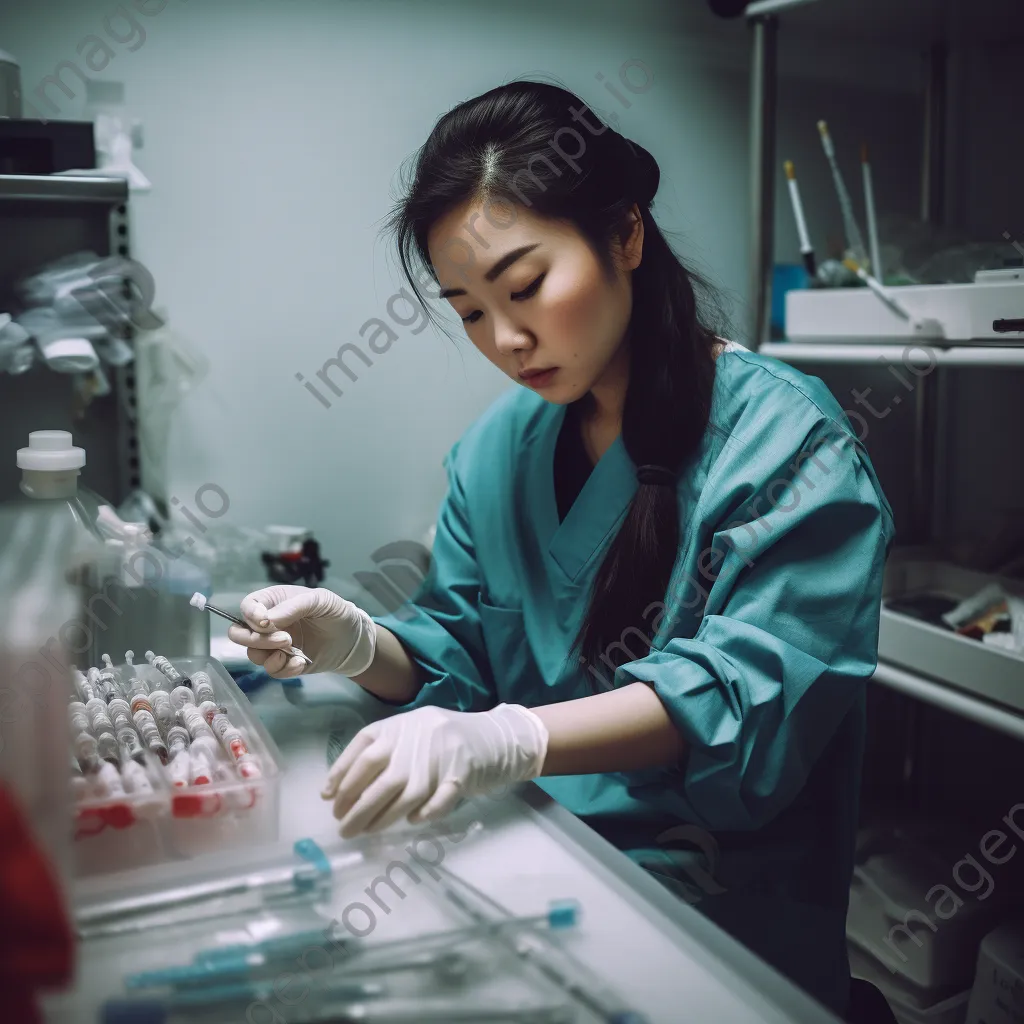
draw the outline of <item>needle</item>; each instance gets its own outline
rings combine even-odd
[[[249,623],[209,603],[203,594],[195,592],[190,600],[190,604],[200,610],[208,611],[250,631],[255,632]],[[312,660],[296,647],[292,646],[288,648],[279,648],[290,655],[300,657],[309,665],[313,664]]]

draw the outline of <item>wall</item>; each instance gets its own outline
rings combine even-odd
[[[134,25],[110,3],[55,0],[5,13],[0,45],[20,56],[26,95],[51,117],[81,117],[85,91],[69,73],[72,98],[50,87],[48,108],[34,88],[62,60],[102,62],[95,34],[111,49],[95,80],[124,83],[126,110],[144,124],[145,144],[137,158],[155,189],[132,199],[133,253],[156,275],[158,304],[169,310],[173,326],[209,359],[209,376],[186,401],[170,432],[170,492],[187,501],[201,483],[213,480],[231,496],[230,519],[241,526],[283,521],[313,528],[338,574],[370,567],[369,553],[390,540],[423,534],[443,494],[442,454],[508,382],[463,341],[394,325],[408,308],[387,303],[401,282],[381,224],[395,196],[399,172],[445,109],[502,81],[525,75],[554,75],[654,153],[664,171],[654,213],[687,258],[723,288],[740,329],[748,323],[748,32],[742,20],[721,22],[697,2],[681,5],[665,0],[496,3],[392,0],[220,0],[137,0]],[[818,236],[836,219],[813,125],[822,114],[836,120],[837,142],[850,154],[867,119],[885,128],[887,150],[910,109],[905,98],[914,83],[898,60],[876,82],[882,92],[863,109],[845,86],[822,86],[822,77],[859,82],[859,64],[837,44],[784,49],[779,159],[791,151],[805,172],[808,212]],[[326,409],[294,377],[310,379],[371,316],[389,319],[399,337]],[[629,57],[650,66],[656,84],[624,110],[594,76],[611,78]],[[787,199],[780,190],[777,252],[786,260],[795,254]],[[879,190],[905,200],[906,180],[881,174]],[[860,111],[856,129],[845,126],[846,111]]]

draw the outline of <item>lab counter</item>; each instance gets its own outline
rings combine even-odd
[[[835,1017],[688,904],[669,893],[646,872],[532,783],[518,786],[504,796],[478,798],[456,812],[457,823],[477,819],[484,827],[473,837],[447,848],[445,864],[516,914],[540,914],[553,900],[576,899],[582,907],[581,925],[563,940],[569,951],[618,991],[635,1011],[645,1014],[653,1024],[677,1024],[681,1021],[766,1022],[836,1022]],[[281,794],[281,839],[293,839],[312,834],[336,835],[336,823],[319,793],[327,767],[327,751],[332,731],[334,751],[363,725],[393,712],[344,677],[327,674],[304,678],[302,687],[283,688],[275,683],[252,695],[253,704],[277,742],[287,765]]]
[[[836,1018],[685,902],[672,895],[640,868],[532,783],[463,804],[441,824],[393,829],[365,840],[341,841],[328,803],[319,797],[328,763],[361,727],[394,712],[344,677],[324,673],[284,685],[274,680],[249,693],[251,705],[277,745],[283,764],[280,793],[280,835],[276,844],[245,844],[197,858],[81,880],[74,897],[80,915],[105,900],[130,901],[140,892],[170,901],[175,893],[248,872],[297,852],[296,841],[311,838],[330,857],[359,857],[367,843],[393,843],[380,860],[367,859],[334,884],[340,894],[375,909],[380,892],[373,887],[394,863],[397,850],[410,865],[417,854],[438,864],[518,917],[545,914],[552,906],[573,900],[580,911],[574,927],[563,932],[557,944],[626,1006],[652,1024],[694,1022],[835,1024]],[[190,961],[192,950],[158,934],[147,951],[147,941],[130,935],[82,942],[75,988],[46,1002],[48,1024],[75,1024],[102,1019],[98,1011],[107,1000],[132,995],[124,988],[132,971],[162,971]],[[414,901],[403,899],[400,913],[396,905],[377,912],[379,933],[402,939],[423,934]],[[206,949],[222,926],[213,921],[197,929],[195,949]],[[253,1023],[300,1020],[278,1004],[277,1015],[244,1016]]]

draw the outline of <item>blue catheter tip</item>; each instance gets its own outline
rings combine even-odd
[[[578,924],[580,911],[580,903],[574,899],[551,901],[547,914],[549,927],[555,929],[572,928]]]

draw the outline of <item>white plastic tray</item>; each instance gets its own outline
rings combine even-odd
[[[943,594],[957,600],[970,597],[990,583],[1000,582],[1013,591],[1022,585],[940,562],[894,556],[887,564],[879,636],[879,659],[908,669],[1024,713],[1024,658],[888,609],[883,602],[887,598],[925,592]]]
[[[794,342],[817,343],[868,343],[922,341],[910,322],[890,309],[867,287],[793,290],[786,293],[786,338]],[[919,318],[939,320],[944,327],[944,340],[964,344],[1024,344],[1020,334],[997,334],[992,327],[994,320],[1019,317],[1024,306],[1024,280],[998,282],[890,287],[886,290],[913,315]]]

